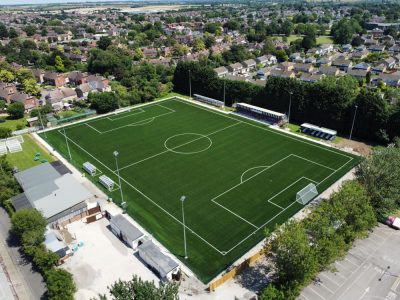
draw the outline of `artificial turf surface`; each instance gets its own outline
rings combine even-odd
[[[264,125],[233,115],[228,115],[182,100],[175,98],[125,112],[72,125],[65,128],[71,150],[72,163],[80,169],[83,162],[89,161],[118,184],[113,150],[119,151],[118,159],[124,196],[129,214],[149,231],[161,243],[188,266],[204,282],[208,282],[265,237],[264,227],[272,231],[276,225],[284,222],[304,206],[295,201],[296,193],[313,181],[321,193],[358,163],[358,157],[271,129]],[[55,149],[68,158],[63,130],[58,129],[47,132],[47,138],[42,135]],[[185,207],[188,259],[184,259],[182,215],[180,198],[182,194],[186,196]],[[120,190],[109,193],[116,202],[120,202]],[[97,183],[98,177],[90,178]]]

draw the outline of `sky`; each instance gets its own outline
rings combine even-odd
[[[88,2],[109,2],[122,1],[120,0],[100,0],[102,1],[96,0],[0,0],[0,5],[12,5],[31,4],[38,4],[57,3],[69,3]]]

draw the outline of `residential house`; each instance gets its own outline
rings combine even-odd
[[[372,52],[377,53],[383,53],[385,49],[385,46],[383,45],[370,45],[367,49]]]
[[[294,67],[294,63],[290,62],[285,62],[281,63],[278,67],[280,69],[286,71],[292,71]]]
[[[371,65],[367,64],[369,63],[362,62],[357,64],[352,67],[353,70],[363,70],[370,71],[371,69]]]
[[[242,72],[243,68],[243,65],[240,63],[234,63],[232,64],[227,67],[230,72],[234,75],[236,75]]]
[[[248,73],[249,72],[255,69],[256,67],[256,61],[253,59],[249,59],[242,62],[243,67],[243,71]]]
[[[43,70],[37,69],[33,69],[32,72],[36,80],[36,81],[38,84],[42,84],[44,81],[44,76],[45,72]]]
[[[300,77],[299,76],[299,80],[306,82],[316,82],[321,80],[326,76],[323,74],[316,74],[302,73]]]
[[[214,70],[216,73],[218,77],[222,77],[226,76],[229,72],[229,71],[226,67],[222,66],[220,67],[214,69]]]
[[[80,71],[73,71],[68,75],[69,83],[72,85],[77,86],[82,84],[86,82],[88,77],[88,75],[87,73],[83,73]]]
[[[332,66],[337,67],[341,70],[344,71],[346,71],[352,67],[352,62],[349,60],[336,60],[332,62]]]
[[[33,109],[39,106],[39,101],[34,96],[23,93],[17,92],[12,95],[11,95],[10,99],[11,103],[19,102],[23,104],[24,104],[25,110],[26,112],[30,112]]]
[[[46,104],[51,105],[54,110],[59,110],[63,109],[68,102],[71,102],[77,99],[77,95],[75,90],[71,88],[62,87],[55,89],[51,90],[44,94],[44,100]]]
[[[346,45],[342,45],[342,50],[345,52],[350,52],[352,49],[352,45],[350,44],[344,44]]]
[[[382,63],[378,65],[373,67],[372,69],[372,73],[376,74],[380,74],[386,72],[386,68],[387,69],[385,64]]]
[[[385,85],[393,87],[400,87],[400,72],[394,72],[394,73],[387,74],[389,73],[383,73],[376,78],[374,78],[375,85],[376,84],[378,84],[380,82],[384,82]]]
[[[314,68],[312,64],[299,63],[295,63],[294,66],[293,70],[296,72],[311,73],[313,72]]]
[[[257,58],[256,59],[257,64],[261,64],[263,66],[269,66],[273,65],[277,63],[277,60],[275,56],[273,55],[265,55]]]
[[[100,93],[101,92],[111,91],[111,87],[109,85],[109,80],[106,78],[102,76],[96,75],[89,75],[87,78],[86,82],[92,85],[93,87],[93,89],[97,89]]]
[[[387,50],[393,53],[400,53],[400,45],[396,44],[392,46]]]
[[[290,71],[279,69],[272,69],[269,76],[272,77],[289,78],[294,78],[296,77],[294,72],[291,69]]]
[[[324,65],[319,68],[319,73],[320,73],[326,76],[337,76],[341,73],[340,72],[338,68],[333,66]]]
[[[394,69],[396,66],[396,59],[392,57],[389,57],[385,59],[380,62],[381,63],[385,65],[388,69]]]
[[[301,55],[301,53],[292,53],[289,57],[290,61],[293,62],[304,62],[304,58]]]
[[[59,73],[51,71],[47,71],[43,76],[43,79],[45,83],[52,86],[59,87],[63,86],[66,82],[64,74]]]
[[[361,69],[348,69],[347,71],[347,75],[350,75],[357,79],[359,79],[366,78],[366,77],[369,72],[369,71]]]
[[[7,103],[11,103],[11,96],[17,92],[16,85],[12,83],[8,83],[0,82],[0,99],[5,101]]]
[[[351,55],[352,57],[352,59],[363,59],[367,57],[370,52],[368,50],[364,49],[362,50],[353,52]]]
[[[316,54],[320,55],[322,56],[332,52],[334,49],[332,44],[323,44],[319,46],[318,46]]]

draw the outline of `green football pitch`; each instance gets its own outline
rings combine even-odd
[[[358,157],[272,129],[265,125],[234,115],[216,111],[178,98],[173,98],[114,114],[49,131],[41,136],[65,157],[69,158],[64,130],[68,140],[73,164],[82,171],[82,164],[88,161],[97,167],[99,171],[118,183],[114,150],[119,152],[118,160],[124,197],[127,204],[127,212],[145,228],[172,253],[188,266],[204,282],[208,282],[259,242],[265,237],[265,227],[271,232],[277,224],[282,224],[304,206],[296,202],[296,193],[309,184],[314,182],[320,194],[359,162]],[[187,196],[184,202],[188,259],[184,258],[182,211],[181,195]],[[111,192],[106,191],[117,203],[121,203],[119,185]],[[89,177],[98,184],[98,177]]]

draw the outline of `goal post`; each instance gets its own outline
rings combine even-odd
[[[305,205],[315,198],[318,194],[318,192],[315,184],[314,183],[310,183],[296,194],[296,201],[303,205]]]

